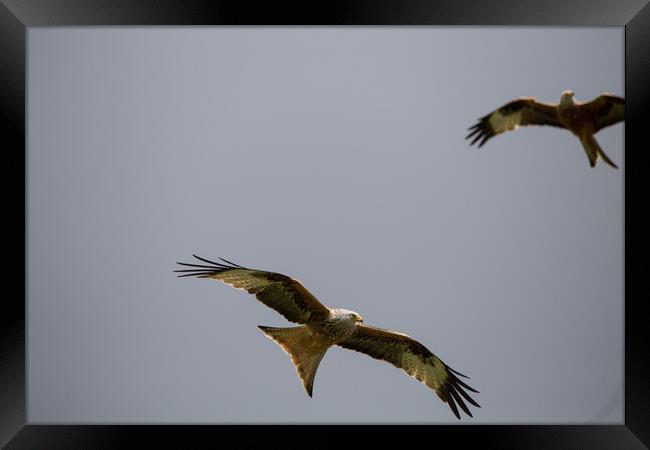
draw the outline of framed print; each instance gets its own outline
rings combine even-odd
[[[643,448],[648,445],[648,373],[643,284],[647,246],[643,193],[644,147],[638,142],[645,112],[650,6],[642,0],[625,2],[336,2],[317,5],[180,2],[2,2],[3,102],[8,173],[17,174],[5,189],[20,220],[6,220],[11,243],[22,241],[24,275],[16,296],[8,297],[3,338],[2,445],[11,448],[124,447],[139,438],[196,442],[233,432],[243,441],[296,429],[314,433],[353,424],[371,433],[394,433],[404,428],[495,448]],[[9,281],[19,280],[12,260]]]

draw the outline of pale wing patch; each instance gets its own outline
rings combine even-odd
[[[323,305],[300,283],[285,275],[272,272],[249,269],[222,259],[223,264],[193,255],[197,259],[203,264],[177,263],[182,266],[191,267],[191,269],[181,269],[174,271],[183,273],[178,277],[193,277],[219,280],[237,289],[244,290],[253,295],[260,301],[281,314],[290,321],[298,323],[305,323],[313,318],[312,316],[326,316],[330,311]]]
[[[257,271],[245,269],[235,269],[212,275],[210,277],[224,282],[237,289],[243,290],[255,295],[261,301],[282,314],[289,320],[294,322],[303,323],[310,318],[309,312],[305,311],[304,306],[297,306],[296,301],[301,299],[295,296],[296,292],[294,290],[286,288],[281,281],[272,280],[262,275]]]
[[[522,115],[521,111],[514,113],[506,115],[502,114],[502,113],[498,111],[493,113],[489,120],[490,125],[496,134],[503,133],[507,131],[511,131],[517,129],[521,123],[521,119]]]
[[[210,275],[209,278],[220,280],[234,288],[247,291],[254,288],[260,288],[275,283],[274,281],[271,281],[262,277],[254,276],[257,272],[257,271],[246,269],[235,269]]]
[[[437,359],[434,364],[431,364],[435,361],[429,361],[429,358],[425,361],[420,357],[409,352],[405,352],[402,356],[401,364],[403,369],[412,377],[425,384],[432,389],[437,390],[443,385],[448,375],[441,361]]]
[[[466,401],[477,407],[481,407],[467,394],[464,389],[474,392],[479,392],[457,378],[454,374],[466,377],[447,366],[420,343],[402,334],[358,324],[355,333],[344,341],[337,343],[341,347],[360,352],[377,359],[385,361],[403,370],[410,376],[421,382],[434,391],[443,402],[447,403],[456,417],[460,418],[457,405],[469,416],[473,416],[464,401]]]

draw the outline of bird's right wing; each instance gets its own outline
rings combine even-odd
[[[625,102],[624,98],[610,94],[605,93],[597,97],[590,102],[583,104],[579,107],[582,111],[593,123],[596,132],[603,128],[617,123],[624,120],[625,112]]]
[[[369,326],[358,324],[353,334],[344,341],[336,344],[344,348],[357,351],[377,359],[388,362],[397,367],[402,369],[410,376],[425,384],[430,388],[435,391],[441,400],[447,403],[455,415],[460,419],[456,402],[467,415],[472,416],[463,399],[477,407],[481,407],[464,391],[478,392],[456,376],[466,377],[448,366],[419,342],[404,334]]]
[[[219,280],[235,288],[243,290],[255,295],[258,300],[283,315],[288,320],[300,324],[308,323],[312,318],[326,316],[330,310],[322,304],[297,280],[282,274],[246,268],[220,258],[224,263],[215,262],[193,255],[196,258],[206,264],[177,263],[183,266],[191,267],[193,269],[183,269],[174,271],[184,273],[178,277],[186,277],[191,276],[199,278],[207,278]]]
[[[477,142],[479,147],[483,145],[491,138],[499,134],[516,129],[520,126],[533,125],[546,125],[564,128],[558,117],[556,106],[540,102],[531,97],[523,97],[506,104],[490,113],[480,118],[476,124],[468,129],[467,139],[473,138],[470,145],[472,145]]]

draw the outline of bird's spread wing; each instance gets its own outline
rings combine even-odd
[[[215,262],[193,255],[204,264],[177,263],[183,266],[191,267],[191,269],[183,269],[174,271],[182,273],[181,277],[193,276],[199,278],[208,278],[222,281],[227,284],[238,289],[246,290],[249,294],[254,294],[258,300],[281,314],[290,321],[297,323],[308,323],[312,317],[329,314],[329,310],[316,299],[299,281],[278,273],[249,269],[220,258],[222,263]]]
[[[579,107],[586,118],[592,121],[595,128],[593,131],[594,133],[605,127],[612,125],[624,120],[625,112],[625,102],[624,98],[608,94],[604,94],[599,96],[590,102],[582,104]]]
[[[494,111],[480,118],[476,124],[468,129],[467,139],[473,138],[470,145],[472,145],[477,142],[479,147],[483,145],[491,138],[504,132],[513,130],[520,126],[533,125],[548,125],[563,128],[565,128],[559,120],[557,113],[556,106],[536,101],[534,98],[527,97],[523,97],[506,104]]]
[[[472,415],[467,406],[465,400],[476,407],[480,407],[469,395],[464,389],[477,393],[479,393],[457,377],[466,377],[448,366],[421,344],[408,336],[403,334],[359,324],[352,336],[337,345],[366,354],[374,358],[386,361],[403,370],[409,375],[415,378],[435,391],[442,400],[448,404],[456,416],[460,419],[457,404],[471,417]]]

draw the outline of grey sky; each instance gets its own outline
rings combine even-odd
[[[623,423],[623,127],[617,124],[596,135],[604,151],[622,168],[616,171],[600,163],[592,170],[578,140],[565,130],[537,127],[496,137],[478,151],[463,138],[478,117],[520,95],[555,103],[564,89],[573,89],[580,100],[589,100],[606,90],[623,96],[623,28],[374,27],[334,28],[196,28],[31,28],[28,37],[28,417],[31,423],[417,422],[458,423],[446,405],[424,386],[388,364],[336,347],[324,357],[314,383],[314,398],[307,397],[287,355],[255,327],[292,325],[245,293],[213,281],[175,278],[175,261],[189,261],[193,252],[211,259],[221,256],[246,266],[280,272],[300,279],[323,303],[359,311],[368,324],[405,332],[424,344],[452,367],[470,376],[481,408],[470,423]]]

